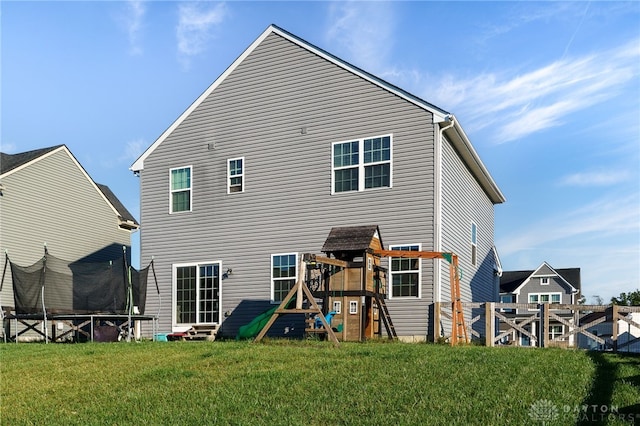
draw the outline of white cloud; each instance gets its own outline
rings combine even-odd
[[[178,11],[179,15],[179,19],[176,31],[178,46],[178,51],[187,66],[189,62],[189,58],[199,54],[206,50],[207,44],[213,37],[213,30],[215,26],[221,24],[227,14],[227,8],[225,3],[216,3],[212,7],[210,3],[184,3],[179,5]]]
[[[515,232],[504,236],[497,242],[497,246],[503,255],[512,255],[520,251],[536,250],[545,249],[568,239],[575,238],[601,239],[606,237],[640,235],[640,194],[631,194],[625,197],[618,197],[604,198],[573,210],[554,216],[550,216],[537,223],[520,225]]]
[[[597,171],[581,173],[576,173],[565,176],[560,180],[560,184],[564,186],[609,186],[627,181],[631,178],[632,174],[626,170],[611,170],[609,171]]]
[[[118,159],[121,162],[127,162],[131,163],[138,159],[143,152],[148,148],[149,144],[145,140],[141,139],[138,139],[127,142],[124,152]]]
[[[425,89],[426,99],[455,113],[464,120],[466,126],[472,131],[492,126],[494,142],[503,143],[523,138],[536,132],[561,125],[568,115],[602,102],[620,94],[627,83],[635,82],[640,75],[640,41],[634,40],[628,44],[612,50],[608,50],[577,58],[566,58],[522,74],[507,70],[500,73],[485,73],[468,79],[452,75],[445,75],[436,83],[431,79],[429,88]]]
[[[120,13],[116,19],[127,35],[129,43],[129,53],[132,55],[141,55],[143,52],[140,40],[140,36],[143,26],[143,22],[146,11],[146,6],[143,1],[135,0],[128,0],[125,4],[125,11]]]
[[[2,152],[8,154],[13,154],[17,152],[18,151],[18,147],[15,143],[7,142],[0,142],[0,152]]]
[[[368,71],[383,76],[386,72],[387,58],[393,46],[394,14],[390,2],[370,2],[348,1],[332,3],[329,14],[330,25],[326,34],[327,40],[331,43],[337,43],[338,48],[332,49],[355,65]]]

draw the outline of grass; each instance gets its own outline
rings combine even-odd
[[[640,357],[635,357],[557,349],[487,348],[474,346],[453,348],[441,345],[389,343],[343,344],[337,349],[324,342],[272,341],[262,344],[239,342],[171,342],[59,344],[0,344],[1,404],[0,423],[16,425],[127,425],[131,424],[314,425],[343,424],[466,425],[547,424],[626,424],[640,409]],[[617,416],[596,419],[585,405],[612,408]],[[538,417],[532,418],[532,407],[543,407]]]

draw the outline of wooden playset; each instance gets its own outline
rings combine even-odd
[[[321,250],[325,255],[305,254],[300,259],[298,281],[274,312],[254,341],[262,340],[279,315],[306,313],[306,333],[314,335],[324,335],[337,345],[339,341],[360,341],[381,337],[384,329],[388,338],[398,338],[385,302],[387,285],[387,269],[381,266],[381,257],[437,258],[446,259],[451,264],[451,283],[453,318],[451,343],[456,344],[467,338],[461,305],[457,261],[457,256],[451,253],[385,250],[377,225],[332,228]],[[291,306],[295,299],[295,308]]]

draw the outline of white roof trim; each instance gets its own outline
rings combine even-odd
[[[545,261],[538,268],[532,272],[526,280],[524,280],[522,284],[515,289],[512,293],[519,294],[520,290],[535,276],[539,277],[543,277],[554,276],[558,278],[563,282],[571,289],[571,293],[577,292],[577,289],[567,281],[552,267]],[[537,275],[537,272],[545,266],[548,267],[552,271],[554,275],[545,274]]]
[[[467,165],[477,179],[484,190],[494,204],[504,203],[506,199],[487,169],[484,165],[458,121],[452,114],[449,119],[454,121],[454,126],[448,127],[445,131],[445,135],[448,136],[447,140],[454,146],[462,159]],[[445,126],[448,124],[444,123],[441,125]]]
[[[416,98],[411,97],[406,93],[393,86],[375,78],[359,69],[344,62],[322,50],[298,38],[274,25],[270,25],[213,83],[186,109],[170,127],[166,129],[154,143],[131,165],[130,170],[137,172],[144,169],[144,160],[179,126],[244,60],[247,56],[251,54],[270,34],[274,33],[352,73],[374,84],[379,86],[412,103],[432,113],[434,117],[434,123],[444,122],[449,114],[436,108],[429,104]]]
[[[64,151],[92,186],[95,190],[111,209],[113,211],[120,222],[126,222],[121,219],[120,213],[109,200],[82,166],[71,152],[66,145],[61,145],[61,146],[43,154],[17,167],[2,175],[4,177],[8,176],[31,165],[44,159],[61,151]]]

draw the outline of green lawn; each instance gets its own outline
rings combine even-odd
[[[559,349],[452,347],[442,345],[389,343],[343,344],[336,348],[324,342],[271,341],[258,344],[243,342],[165,342],[61,344],[0,344],[1,398],[1,425],[43,424],[52,425],[199,425],[208,424],[321,425],[344,424],[381,425],[432,425],[569,424],[628,424],[636,413],[640,424],[640,357],[620,356]],[[603,408],[615,412],[609,416],[599,416]]]

